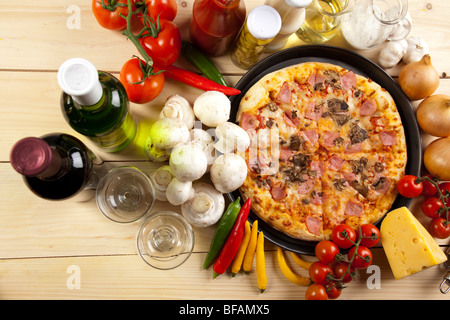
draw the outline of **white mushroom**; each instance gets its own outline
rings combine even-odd
[[[163,165],[153,172],[150,176],[150,178],[155,188],[155,198],[160,201],[167,201],[166,191],[169,184],[172,180],[174,176],[173,175],[170,169],[170,165]]]
[[[161,111],[159,118],[176,118],[183,121],[188,129],[192,129],[194,126],[195,116],[192,108],[189,102],[183,97],[179,95],[175,94],[167,98],[167,99]]]
[[[220,124],[229,120],[230,115],[231,105],[230,101],[226,95],[221,92],[215,91],[207,91],[199,96],[195,101],[193,107],[194,113],[197,118],[205,125],[209,127],[216,127]]]
[[[191,142],[196,143],[201,146],[207,158],[207,171],[205,172],[209,172],[211,166],[214,161],[217,157],[217,153],[216,150],[213,145],[214,141],[213,137],[205,130],[197,128],[195,128],[191,130]]]
[[[145,153],[147,157],[150,161],[157,162],[164,162],[168,160],[169,160],[170,154],[170,150],[166,149],[162,149],[157,147],[156,146],[152,141],[151,137],[148,137],[147,139],[144,147]]]
[[[173,178],[167,187],[166,192],[167,201],[173,205],[180,205],[184,203],[190,199],[194,195],[194,191],[192,187],[192,181],[188,181],[184,182],[177,179],[178,178]]]
[[[217,150],[223,154],[233,152],[243,152],[249,148],[250,144],[250,140],[249,136],[245,130],[236,124],[229,122],[225,122],[218,125],[215,130],[215,133],[218,139],[214,146]]]
[[[225,209],[225,200],[223,195],[212,186],[209,184],[201,182],[197,182],[193,184],[194,194],[191,199],[182,204],[181,209],[182,214],[193,226],[200,227],[207,227],[216,223],[222,216]]]
[[[205,173],[207,169],[207,158],[201,146],[197,143],[189,142],[189,143],[179,146],[173,149],[169,160],[169,164],[172,171],[176,178],[181,181],[193,181],[198,179],[202,177]]]
[[[150,137],[152,141],[156,148],[163,149],[169,149],[174,147],[180,144],[186,143],[190,138],[189,130],[182,120],[175,118],[163,118],[156,121],[152,126],[150,130]]]
[[[236,154],[232,153],[228,153],[220,156],[216,159],[211,167],[210,172],[210,178],[214,185],[217,190],[223,193],[231,192],[239,188],[244,182],[246,178],[247,174],[247,166],[245,160],[240,156]]]

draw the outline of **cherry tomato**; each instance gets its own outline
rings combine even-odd
[[[326,290],[327,295],[329,299],[337,299],[341,294],[341,290],[336,283],[329,283],[331,282],[327,283],[324,286]]]
[[[177,4],[176,0],[146,0],[145,3],[149,17],[153,18],[156,21],[157,18],[162,19],[173,21],[177,14]],[[141,17],[142,21],[143,23],[143,18]]]
[[[378,228],[375,225],[371,224],[364,224],[360,226],[361,230],[362,238],[360,244],[361,245],[370,248],[374,246],[379,243],[380,237],[380,232]],[[359,232],[357,232],[357,240],[359,240]]]
[[[442,194],[445,196],[448,194],[446,193],[450,193],[450,182],[443,182],[439,184],[439,188]]]
[[[401,195],[408,198],[413,198],[418,197],[422,192],[423,188],[423,184],[422,182],[416,183],[417,177],[413,175],[406,175],[400,179],[397,185],[398,190]]]
[[[328,240],[318,242],[315,248],[315,254],[318,259],[322,262],[326,264],[329,264],[335,261],[335,256],[339,253],[339,249],[337,245],[333,242]]]
[[[140,104],[150,102],[159,95],[164,87],[165,79],[164,73],[154,74],[156,75],[150,75],[142,82],[144,75],[139,61],[136,57],[127,61],[123,66],[120,73],[120,80],[126,90],[129,100],[132,102]],[[154,66],[153,72],[157,73],[159,70]],[[141,60],[142,65],[146,63]]]
[[[321,284],[328,282],[327,275],[329,274],[333,274],[333,271],[330,265],[324,263],[320,261],[315,261],[317,262],[312,263],[310,267],[309,268],[309,275],[311,279],[314,283]]]
[[[181,34],[176,24],[168,20],[160,19],[160,30],[156,37],[151,36],[148,32],[144,32],[145,37],[140,38],[139,40],[142,46],[147,53],[153,60],[155,64],[161,67],[171,65],[177,60],[180,54],[182,43]]]
[[[354,229],[348,225],[344,224],[340,224],[335,227],[332,232],[332,240],[339,248],[344,249],[350,248],[355,243],[356,239],[356,233]]]
[[[428,226],[430,234],[435,238],[444,239],[448,238],[450,235],[450,224],[446,224],[446,219],[442,218],[433,218]]]
[[[127,0],[92,0],[92,10],[95,17],[98,23],[104,28],[111,30],[121,30],[125,29],[127,25],[127,21],[119,15],[128,16],[128,11]]]
[[[311,284],[306,291],[305,295],[305,299],[308,300],[328,300],[328,296],[326,290],[324,286],[319,284]]]
[[[437,193],[437,189],[434,184],[425,179],[423,181],[422,179],[423,188],[422,195],[426,197],[428,197],[435,196]],[[432,180],[433,180],[433,177],[431,175],[427,175],[425,176]]]
[[[351,274],[352,273],[354,272],[354,268],[351,267],[348,262],[343,261],[339,261],[341,262],[336,263],[333,268],[335,278],[339,280],[343,283],[348,283],[352,281],[353,280]]]
[[[443,204],[439,198],[440,197],[431,197],[425,198],[421,205],[423,213],[427,216],[431,218],[436,218],[440,216],[440,214],[439,209],[443,208]]]
[[[373,259],[371,251],[367,247],[359,245],[357,251],[356,248],[357,247],[353,247],[349,250],[348,255],[349,259],[352,259],[354,256],[351,266],[357,269],[364,269],[368,267],[372,263],[372,259]]]

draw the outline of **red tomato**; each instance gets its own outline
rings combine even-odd
[[[439,188],[442,194],[445,196],[448,194],[446,193],[450,193],[450,182],[443,182],[439,184]]]
[[[149,16],[155,20],[159,17],[160,21],[162,19],[173,21],[177,14],[177,4],[176,0],[146,0],[145,3],[148,12],[148,16]]]
[[[329,299],[336,299],[341,295],[341,291],[342,291],[338,286],[337,284],[333,283],[328,283],[324,285],[324,286]]]
[[[311,284],[306,291],[305,295],[305,299],[308,300],[327,300],[328,298],[328,296],[326,290],[324,286],[319,284]]]
[[[332,240],[339,248],[346,249],[351,247],[355,243],[356,239],[356,234],[355,230],[348,225],[344,224],[340,224],[333,229],[332,234]]]
[[[427,216],[431,218],[436,218],[440,216],[440,212],[439,209],[443,208],[443,204],[439,198],[434,196],[432,197],[425,198],[421,205],[423,213]]]
[[[371,224],[365,224],[360,226],[361,230],[362,239],[361,240],[360,245],[370,248],[374,246],[379,243],[380,237],[380,232],[378,228],[375,225]],[[357,232],[357,240],[359,240],[359,232]]]
[[[182,42],[181,34],[176,24],[171,21],[162,19],[160,21],[160,29],[156,37],[154,37],[147,32],[143,35],[148,35],[139,39],[142,46],[147,53],[153,60],[156,65],[161,66],[165,66],[172,65],[178,58],[180,54]]]
[[[315,254],[318,259],[322,262],[326,264],[329,264],[335,261],[335,256],[339,253],[339,249],[337,245],[333,242],[331,241],[325,240],[318,242],[318,243],[315,248]]]
[[[435,238],[444,239],[448,238],[450,235],[450,224],[447,223],[446,219],[442,218],[433,218],[428,226],[430,234]]]
[[[120,80],[126,90],[129,100],[132,102],[140,104],[151,101],[159,95],[164,87],[165,79],[164,73],[161,73],[147,76],[144,80],[144,74],[141,68],[138,58],[134,58],[127,61],[123,66],[120,73]],[[159,71],[155,66],[152,72],[156,73]],[[142,64],[146,63],[141,60]]]
[[[128,11],[127,0],[92,0],[92,10],[97,21],[101,26],[107,29],[112,30],[122,30],[126,28],[127,24],[126,20],[120,16],[120,14],[126,17],[128,15]]]
[[[422,181],[423,187],[422,195],[426,197],[430,197],[436,195],[437,191],[437,189],[434,184],[425,179]],[[433,180],[433,177],[431,175],[427,175],[425,176],[432,180]]]
[[[413,175],[406,175],[400,179],[397,185],[398,190],[401,195],[408,198],[413,198],[418,197],[422,192],[423,188],[423,184],[422,182],[416,183],[417,177]]]
[[[352,247],[348,252],[348,256],[350,260],[354,257],[351,266],[357,269],[364,269],[368,267],[372,262],[373,257],[371,252],[367,247],[359,245],[357,251],[356,247]]]
[[[354,272],[354,268],[351,267],[348,262],[342,261],[337,263],[336,263],[333,268],[334,274],[336,279],[341,281],[343,283],[347,283],[352,281],[353,280],[351,274],[352,273]]]
[[[328,282],[327,275],[331,274],[332,276],[333,272],[331,266],[320,261],[315,261],[317,262],[312,263],[310,267],[309,268],[309,275],[312,281],[317,284],[323,284],[327,282]]]

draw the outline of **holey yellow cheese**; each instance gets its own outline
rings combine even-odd
[[[400,279],[420,271],[424,268],[437,265],[446,261],[447,257],[431,235],[428,232],[406,207],[402,207],[392,211],[387,214],[382,223],[380,228],[381,238],[381,242],[385,252],[395,279]]]

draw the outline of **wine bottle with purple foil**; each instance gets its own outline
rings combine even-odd
[[[51,133],[43,136],[39,138],[35,137],[27,137],[20,140],[14,145],[11,151],[10,158],[11,164],[16,171],[22,175],[26,184],[31,191],[42,198],[50,200],[62,200],[72,198],[76,198],[77,202],[86,200],[94,195],[96,183],[99,178],[94,171],[94,164],[99,161],[95,154],[87,148],[85,144],[75,137],[67,134],[59,133]]]
[[[136,131],[136,125],[129,111],[129,101],[125,89],[119,80],[110,73],[98,70],[90,61],[80,58],[74,58],[66,61],[61,65],[58,71],[58,82],[62,90],[61,101],[62,112],[66,120],[75,131],[87,137],[102,150],[108,152],[118,152],[125,148],[133,141]]]

